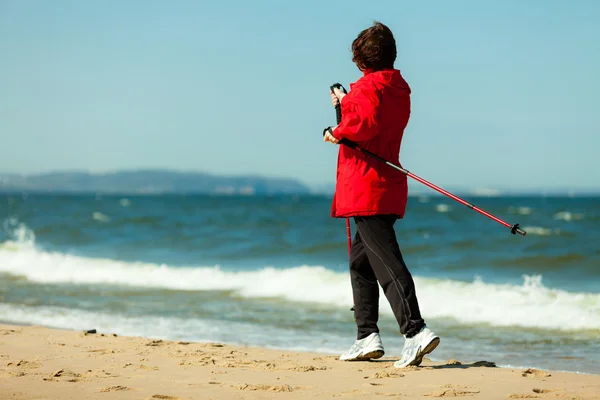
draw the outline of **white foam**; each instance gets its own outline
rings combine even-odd
[[[149,288],[198,291],[230,291],[243,298],[281,298],[289,301],[318,303],[336,307],[347,307],[352,304],[352,297],[349,274],[336,272],[320,266],[301,266],[285,269],[265,268],[252,271],[226,271],[217,266],[200,266],[178,267],[157,264],[84,257],[61,253],[44,251],[36,247],[34,233],[15,219],[5,220],[5,228],[12,236],[12,240],[0,244],[0,272],[23,277],[33,282],[44,284],[119,285]],[[600,329],[600,293],[575,293],[544,287],[541,276],[525,277],[522,285],[484,283],[480,278],[471,282],[426,278],[414,276],[422,313],[427,318],[450,318],[460,323],[481,324],[567,330]],[[391,314],[389,305],[382,294],[381,311]]]
[[[17,218],[11,217],[4,220],[3,227],[6,233],[11,240],[4,242],[4,247],[9,247],[25,249],[33,249],[35,245],[35,233],[23,223],[21,223]]]
[[[488,197],[496,197],[501,195],[501,193],[499,190],[490,188],[476,188],[472,190],[472,194],[475,196]]]
[[[449,206],[445,204],[439,204],[437,205],[436,206],[436,211],[441,213],[445,213],[450,211],[450,206]]]
[[[445,280],[436,282],[423,282],[417,279],[417,288],[424,313],[427,317],[452,318],[463,323],[481,323],[496,326],[515,326],[563,330],[600,329],[600,293],[574,293],[545,287],[542,282],[542,275],[524,276],[523,285],[497,284],[488,284],[479,279],[469,283]]]
[[[176,267],[146,263],[133,263],[107,259],[88,258],[60,253],[47,252],[31,247],[18,247],[15,252],[15,242],[9,247],[0,244],[0,272],[20,276],[41,284],[53,284],[122,285],[151,288],[198,291],[217,290],[233,291],[237,296],[251,298],[280,298],[290,301],[319,303],[338,307],[347,307],[352,304],[352,297],[348,273],[338,273],[319,266],[302,266],[286,269],[265,268],[254,271],[227,272],[218,267]],[[545,287],[542,283],[541,276],[525,278],[523,285],[492,284],[477,280],[470,282],[415,277],[422,313],[428,318],[450,318],[462,323],[481,323],[499,326],[517,326],[567,330],[588,329],[600,329],[600,293],[573,293]],[[382,312],[392,313],[386,301],[382,301]]]
[[[549,236],[555,234],[560,234],[561,231],[558,229],[553,229],[534,226],[524,226],[522,229],[526,231],[528,235]]]
[[[528,215],[532,214],[532,208],[528,207],[509,207],[509,213],[521,215]]]
[[[119,204],[123,207],[129,207],[131,205],[131,201],[130,200],[126,198],[122,198],[121,200],[120,198]]]
[[[348,339],[330,332],[303,330],[260,324],[227,320],[204,319],[149,315],[143,316],[135,316],[51,306],[30,306],[0,303],[0,313],[7,322],[74,330],[97,329],[99,333],[144,337],[150,339],[187,340],[198,342],[218,342],[239,345],[257,345],[263,347],[327,353],[340,353],[346,344]]]
[[[110,221],[110,217],[100,212],[93,212],[92,214],[92,218],[96,221],[104,223],[106,223]]]
[[[560,212],[559,212],[554,215],[554,219],[567,221],[580,220],[584,218],[584,215],[579,213],[572,213],[569,211],[562,211]]]

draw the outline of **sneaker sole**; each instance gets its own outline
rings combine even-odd
[[[408,365],[413,366],[419,366],[422,362],[424,356],[432,352],[436,349],[440,342],[440,339],[441,338],[437,337],[431,341],[417,356],[414,361],[408,364]]]
[[[368,361],[368,360],[381,358],[384,354],[384,350],[375,350],[370,352],[369,352],[351,359],[343,360],[341,361],[350,361],[348,362],[357,361]]]
[[[382,350],[376,350],[365,354],[360,357],[359,356],[359,360],[365,360],[376,359],[380,358],[384,355],[384,351]]]

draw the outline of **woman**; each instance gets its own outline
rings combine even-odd
[[[357,232],[353,241],[350,258],[350,272],[353,294],[355,318],[358,330],[356,343],[339,359],[349,361],[382,358],[384,351],[377,324],[379,307],[379,283],[388,300],[405,340],[400,360],[393,364],[398,368],[420,364],[424,355],[434,350],[441,340],[426,325],[420,313],[413,279],[405,264],[395,236],[394,225],[397,219],[404,218],[408,188],[406,176],[380,162],[346,146],[341,146],[339,150],[335,193],[332,206],[332,216],[338,218],[354,217]],[[342,121],[336,128],[328,128],[323,140],[336,144],[343,138],[356,142],[362,147],[398,165],[402,137],[410,116],[410,88],[394,65],[396,57],[396,44],[392,33],[386,25],[376,22],[373,26],[361,32],[352,44],[353,61],[364,75],[350,87],[350,92],[346,95],[337,88],[331,96],[334,107],[341,103]]]

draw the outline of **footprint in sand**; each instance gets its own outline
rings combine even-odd
[[[364,379],[370,379],[368,378],[375,379],[389,378],[400,377],[404,377],[405,375],[399,372],[393,371],[389,372],[384,370],[377,372],[374,375],[370,376],[365,376]]]
[[[358,389],[353,389],[355,390],[338,393],[336,397],[343,397],[352,396],[353,398],[359,396],[371,395],[370,394],[370,392]]]
[[[411,365],[413,366],[408,366],[403,368],[403,371],[417,371],[428,370],[432,370],[433,368],[429,366],[417,366]]]
[[[234,367],[237,366],[237,367],[246,368],[257,370],[269,370],[269,371],[277,369],[277,364],[264,360],[251,360],[249,361],[240,361],[235,364]],[[233,364],[229,363],[226,363],[225,366],[228,367]]]
[[[563,389],[547,389],[535,388],[533,389],[532,389],[534,393],[545,394],[545,393],[549,393],[559,391],[565,390]]]
[[[24,369],[27,370],[35,369],[40,368],[41,364],[37,362],[33,362],[24,360],[21,360],[15,363],[13,362],[9,362],[5,365],[8,367],[15,368],[22,370]]]
[[[74,382],[80,382],[81,374],[72,371],[67,369],[61,369],[51,374],[48,378],[43,378],[43,380],[48,381],[53,381],[57,382],[61,381]]]
[[[122,391],[126,391],[133,390],[133,389],[123,386],[118,385],[116,386],[112,386],[101,389],[100,392],[109,392]]]
[[[540,398],[541,397],[536,394],[545,394],[553,392],[561,391],[564,389],[548,389],[534,388],[531,390],[535,393],[533,394],[512,394],[508,397],[510,398],[517,399],[536,398]],[[556,394],[559,396],[561,395]]]
[[[16,333],[22,333],[22,330],[6,329],[0,329],[0,335],[8,335]]]
[[[87,350],[88,353],[97,353],[95,354],[90,354],[89,357],[94,357],[98,354],[103,355],[110,354],[114,354],[115,352],[115,350],[107,349],[90,349],[92,350]]]
[[[284,392],[291,392],[297,389],[287,384],[281,385],[268,385],[260,384],[256,385],[250,384],[245,384],[238,387],[238,390],[247,391],[261,391]]]
[[[12,377],[22,377],[27,375],[25,371],[32,369],[39,368],[39,363],[32,363],[21,359],[18,363],[13,362],[9,362],[5,365],[8,369],[7,374]]]
[[[325,366],[318,367],[312,366],[308,365],[310,366],[296,366],[288,369],[291,371],[302,372],[308,372],[320,370],[327,370],[327,367]]]
[[[149,366],[141,364],[135,369],[147,370],[151,370],[155,371],[159,370],[159,368],[155,366]]]
[[[539,370],[530,368],[523,371],[522,374],[523,377],[534,377],[538,378],[549,377],[551,376],[551,374],[544,371]]]
[[[216,343],[198,343],[196,344],[202,347],[215,348],[225,347],[225,345],[224,344]],[[243,353],[246,355],[247,355],[247,353]]]
[[[179,400],[179,398],[174,396],[164,395],[160,394],[156,394],[152,396],[151,399],[155,399],[170,400]]]
[[[454,397],[473,396],[481,392],[480,391],[466,387],[462,387],[454,385],[446,385],[441,389],[433,392],[427,393],[423,396],[438,397]]]

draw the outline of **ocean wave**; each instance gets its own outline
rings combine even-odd
[[[509,208],[508,212],[512,214],[524,215],[528,215],[532,214],[533,210],[529,207],[525,207],[521,206],[523,207],[509,207]]]
[[[554,235],[552,234],[560,235],[561,231],[558,229],[554,229],[546,228],[535,226],[526,226],[522,228],[522,229],[526,231],[528,235],[549,236]]]
[[[336,272],[323,267],[306,265],[285,269],[267,267],[251,271],[226,271],[217,266],[178,267],[155,264],[83,257],[55,252],[49,252],[12,242],[0,245],[0,272],[25,278],[36,283],[45,284],[117,285],[168,290],[211,291],[229,291],[235,296],[243,298],[278,298],[293,302],[318,303],[336,307],[347,307],[353,302],[348,274]],[[561,330],[600,329],[600,293],[575,293],[544,287],[541,276],[525,277],[522,285],[492,284],[477,280],[471,282],[417,277],[415,281],[423,314],[427,318],[449,318],[464,324],[488,324],[494,326],[515,326]],[[381,311],[391,314],[388,303],[382,300]]]
[[[436,211],[441,213],[445,213],[450,211],[451,207],[446,204],[440,204],[436,205]]]
[[[3,224],[3,228],[9,240],[0,244],[0,246],[15,248],[28,249],[34,248],[36,239],[35,232],[14,217],[9,217],[4,220]]]
[[[573,221],[582,220],[584,217],[584,215],[580,213],[573,213],[569,211],[563,211],[559,212],[554,215],[554,219],[559,220],[563,220],[568,222]]]
[[[352,304],[352,296],[348,273],[339,273],[321,266],[303,265],[285,269],[266,267],[256,270],[228,271],[216,266],[193,266],[183,267],[158,264],[85,257],[40,249],[35,244],[35,233],[15,218],[4,220],[4,229],[10,239],[0,244],[0,273],[21,277],[38,284],[114,285],[165,290],[212,291],[226,291],[239,298],[277,298],[292,302],[313,303],[345,308]],[[488,324],[492,326],[516,326],[547,329],[578,330],[600,329],[600,293],[575,293],[543,286],[541,275],[525,276],[522,285],[484,283],[480,278],[470,282],[414,276],[423,315],[427,318],[440,318],[451,319],[464,324]],[[381,311],[391,315],[389,304],[382,299]],[[545,228],[539,228],[538,234],[547,235]]]
[[[100,212],[93,212],[92,215],[92,219],[98,222],[105,223],[110,222],[110,217]]]
[[[60,329],[81,330],[96,329],[101,333],[143,337],[149,339],[181,340],[199,342],[217,342],[238,345],[247,345],[303,351],[315,351],[325,353],[340,353],[345,345],[344,338],[328,332],[302,331],[263,324],[259,325],[249,322],[207,319],[193,319],[170,316],[137,316],[51,306],[31,306],[16,304],[0,303],[0,313],[5,321],[13,323],[37,325]],[[320,344],[314,345],[317,336]]]

